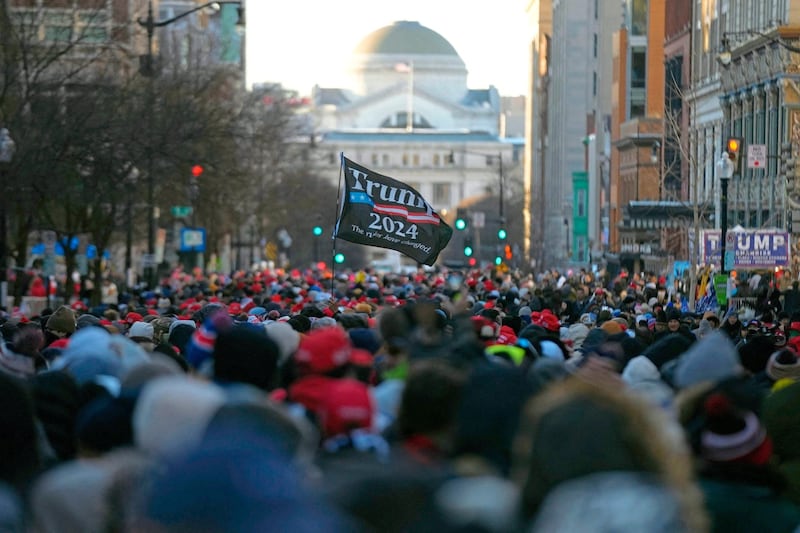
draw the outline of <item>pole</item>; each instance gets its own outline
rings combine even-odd
[[[720,200],[721,208],[720,218],[721,232],[721,247],[722,251],[721,264],[721,271],[723,274],[727,274],[726,259],[726,255],[728,251],[727,240],[728,212],[728,179],[724,178],[721,181],[721,196]]]
[[[413,132],[413,118],[414,108],[413,104],[414,92],[414,66],[413,61],[409,61],[409,83],[408,92],[406,130],[408,133]]]
[[[150,145],[151,139],[148,139],[147,152],[147,191],[148,213],[148,262],[145,266],[145,276],[147,283],[150,288],[155,286],[154,276],[155,272],[155,266],[152,262],[155,257],[155,219],[154,190],[155,184],[152,148]],[[147,76],[151,78],[148,83],[147,94],[147,112],[149,124],[149,130],[152,131],[153,96],[154,91],[152,78],[155,74],[154,63],[153,40],[155,25],[153,14],[152,0],[148,1],[148,13],[145,25],[147,33],[148,46],[147,57]]]
[[[501,220],[501,224],[505,225],[504,212],[504,178],[503,167],[502,152],[498,152],[499,170],[499,216]]]

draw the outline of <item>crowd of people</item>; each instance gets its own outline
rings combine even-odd
[[[537,276],[481,270],[381,274],[368,269],[328,276],[316,271],[267,270],[226,275],[174,272],[151,291],[120,293],[117,302],[92,306],[81,298],[30,316],[19,308],[0,310],[0,532],[78,532],[440,531],[445,532],[792,532],[800,528],[800,311],[782,307],[780,297],[763,307],[688,313],[671,294],[664,278],[624,272],[610,280],[584,272]]]

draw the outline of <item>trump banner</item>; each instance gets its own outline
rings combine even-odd
[[[451,238],[452,230],[415,189],[406,184],[368,169],[342,156],[344,189],[334,237],[355,243],[395,250],[425,265],[432,265]]]

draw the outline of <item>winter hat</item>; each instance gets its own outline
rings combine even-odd
[[[77,318],[76,325],[76,329],[80,329],[91,326],[100,326],[100,319],[92,314],[84,314]]]
[[[651,360],[656,367],[660,370],[663,365],[678,358],[689,349],[692,344],[685,336],[678,333],[670,333],[647,347],[642,354],[644,356]]]
[[[589,328],[585,324],[581,323],[576,323],[578,324],[573,324],[568,328],[566,338],[572,341],[572,345],[575,350],[579,349],[583,346],[584,341],[589,333]]]
[[[565,355],[559,345],[551,340],[545,338],[540,341],[539,346],[539,350],[542,357],[562,362],[565,360]]]
[[[767,432],[774,444],[774,450],[781,462],[797,460],[800,456],[800,418],[800,383],[793,383],[770,394],[764,399],[762,410],[762,419]]]
[[[216,411],[225,401],[224,392],[217,386],[213,384],[176,376],[158,378],[148,383],[143,389],[138,399],[133,413],[132,424],[135,443],[143,451],[161,457],[187,453],[190,448],[199,443],[209,421]]]
[[[371,429],[375,410],[374,403],[370,395],[368,387],[362,382],[352,379],[342,379],[332,381],[327,388],[327,392],[317,412],[323,437],[327,438],[342,434],[346,434],[355,429]]]
[[[233,328],[233,320],[226,312],[218,312],[208,316],[200,327],[193,332],[185,351],[188,363],[194,368],[199,369],[212,357],[215,347],[216,340],[219,332]]]
[[[347,331],[354,347],[362,349],[367,351],[374,355],[377,353],[381,346],[381,341],[376,330],[368,328],[354,328]]]
[[[45,327],[45,329],[58,334],[66,335],[70,335],[76,331],[76,319],[74,311],[69,307],[62,305],[48,318]]]
[[[265,322],[264,326],[267,334],[278,347],[279,351],[279,358],[278,365],[281,366],[291,357],[298,348],[300,340],[300,335],[297,331],[293,329],[291,325],[286,322]]]
[[[309,334],[302,338],[294,357],[297,368],[300,374],[325,374],[343,366],[350,360],[352,344],[348,335],[342,328],[337,326],[311,330]]]
[[[739,359],[743,367],[753,374],[757,374],[764,371],[771,356],[775,349],[774,345],[770,339],[763,335],[757,335],[751,339],[738,347]]]
[[[257,326],[244,323],[235,325],[229,329],[223,329],[218,332],[213,351],[213,379],[223,382],[246,383],[266,391],[271,385],[276,371],[279,354],[279,349],[276,343],[272,341],[262,326]]]
[[[800,382],[800,361],[792,350],[788,349],[783,349],[776,352],[771,355],[766,366],[766,373],[772,380],[777,381],[783,378],[789,378]]]
[[[493,343],[499,334],[500,325],[486,317],[480,316],[472,316],[471,319],[473,328],[479,340],[485,343]]]
[[[584,325],[588,327],[593,327],[595,318],[589,313],[585,313],[580,316],[579,322]]]
[[[108,396],[100,396],[81,409],[78,415],[75,427],[76,436],[82,448],[95,452],[104,453],[120,447],[133,445],[133,436],[131,424],[131,419],[136,398],[130,397],[113,398]]]
[[[128,332],[128,337],[135,342],[148,342],[152,343],[154,339],[154,329],[153,324],[142,321],[132,324]]]
[[[599,328],[606,332],[610,336],[614,336],[619,334],[624,331],[621,325],[617,321],[613,320],[609,320],[604,322]]]
[[[679,359],[674,372],[674,385],[678,388],[685,388],[706,381],[716,382],[739,374],[740,368],[738,355],[735,347],[726,334],[715,331],[696,342]]]
[[[169,325],[167,334],[170,335],[173,333],[174,329],[181,325],[190,326],[193,331],[197,326],[194,320],[179,319],[174,321]]]
[[[772,443],[756,415],[752,412],[739,409],[734,405],[729,397],[721,393],[713,393],[704,401],[704,410],[706,418],[705,425],[701,435],[701,453],[704,458],[713,462],[731,462],[761,465],[768,461],[772,452]]]
[[[31,381],[31,387],[36,415],[43,427],[49,443],[55,452],[58,459],[63,461],[71,459],[75,456],[74,427],[80,404],[80,390],[74,379],[67,373],[56,371],[47,371],[37,374]]]
[[[614,317],[609,309],[602,309],[598,314],[596,320],[596,324],[600,325]]]

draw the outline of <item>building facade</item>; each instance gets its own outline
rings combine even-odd
[[[457,52],[444,37],[415,21],[400,21],[368,34],[355,48],[350,67],[352,85],[347,88],[313,88],[311,113],[321,171],[334,182],[338,180],[341,154],[376,171],[403,181],[417,189],[446,220],[453,220],[457,210],[488,196],[496,199],[490,212],[476,212],[468,232],[479,232],[478,260],[494,259],[494,239],[489,236],[504,224],[509,230],[509,240],[520,246],[522,225],[520,211],[500,211],[504,206],[501,191],[510,195],[519,175],[523,160],[522,139],[501,137],[501,125],[513,125],[516,120],[511,103],[504,110],[497,88],[471,89],[467,88],[467,68]],[[456,234],[444,258],[460,259],[462,235]],[[391,252],[375,249],[371,260],[386,262]]]

